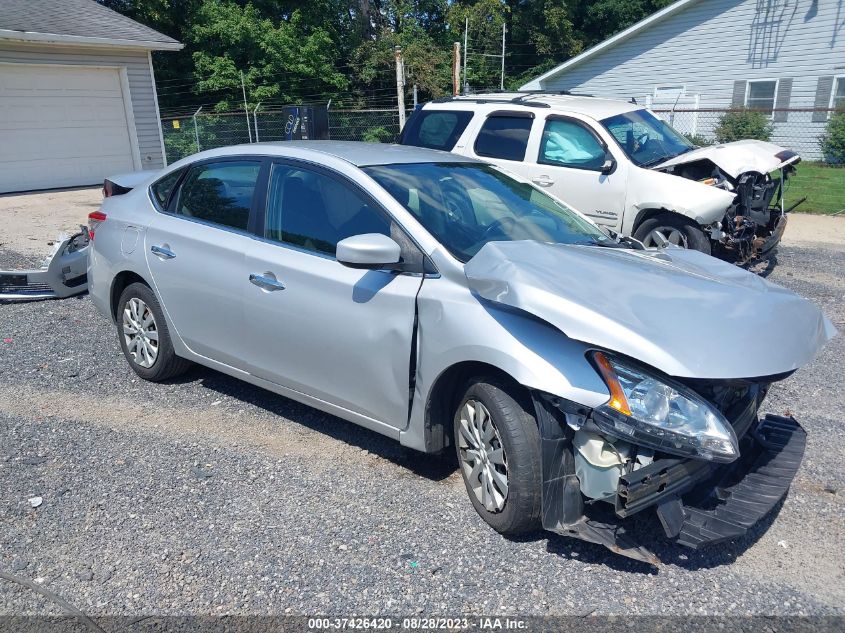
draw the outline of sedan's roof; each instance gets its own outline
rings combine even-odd
[[[333,156],[360,167],[391,164],[428,163],[448,162],[452,163],[465,162],[480,162],[475,159],[437,150],[402,145],[360,142],[356,141],[310,140],[308,141],[289,141],[267,142],[238,146],[242,148],[249,148],[249,152],[253,154],[258,153],[277,156],[288,156],[291,149],[297,150],[296,155],[302,157],[302,151]]]

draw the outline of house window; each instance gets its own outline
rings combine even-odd
[[[747,85],[745,104],[746,108],[766,112],[770,117],[773,113],[778,82],[777,80],[765,80],[761,81],[749,81]]]
[[[836,78],[832,97],[831,108],[839,110],[845,110],[845,76],[840,76]]]

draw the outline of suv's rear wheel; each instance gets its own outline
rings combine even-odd
[[[123,352],[132,369],[143,379],[155,382],[163,381],[184,373],[192,364],[188,361],[176,356],[162,311],[157,299],[151,289],[143,283],[133,283],[125,288],[118,302],[117,321],[118,335]]]
[[[651,248],[661,246],[660,235],[669,242],[681,247],[697,250],[706,254],[711,254],[711,246],[709,238],[697,225],[683,217],[672,213],[662,213],[644,221],[633,234],[634,238],[642,242],[646,247]]]
[[[492,527],[500,533],[512,535],[534,530],[540,528],[541,498],[541,469],[539,432],[534,418],[515,398],[511,388],[496,379],[486,378],[470,382],[457,408],[454,418],[454,434],[458,460],[469,497],[478,514]]]

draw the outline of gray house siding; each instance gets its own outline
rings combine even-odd
[[[819,105],[818,92],[832,76],[845,75],[845,28],[840,3],[824,0],[700,0],[659,22],[650,25],[621,42],[542,82],[543,89],[568,90],[627,99],[634,97],[643,104],[657,85],[684,84],[687,95],[698,95],[699,108],[728,108],[740,94],[744,98],[744,88],[739,82],[762,79],[778,79],[782,81],[777,96],[777,107],[812,108]],[[820,158],[816,139],[823,131],[827,117],[814,116],[809,111],[776,115],[773,141],[786,145],[801,144],[806,158]],[[712,131],[715,116],[699,116],[698,134]]]
[[[163,167],[165,162],[161,140],[154,83],[147,50],[109,49],[100,48],[90,49],[78,47],[50,46],[35,44],[14,44],[5,42],[0,44],[0,62],[15,63],[83,65],[92,66],[110,66],[126,68],[130,97],[134,118],[142,169],[155,169]]]

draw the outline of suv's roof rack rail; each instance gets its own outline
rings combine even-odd
[[[432,103],[446,103],[456,101],[474,103],[488,103],[515,104],[540,108],[551,108],[550,104],[537,101],[530,101],[526,98],[533,97],[544,95],[563,95],[568,96],[593,98],[595,96],[591,94],[574,93],[569,91],[529,90],[518,91],[518,96],[511,98],[497,98],[468,95],[452,96],[447,96],[432,100]],[[504,94],[508,94],[515,91],[493,91],[493,94],[500,92]]]

